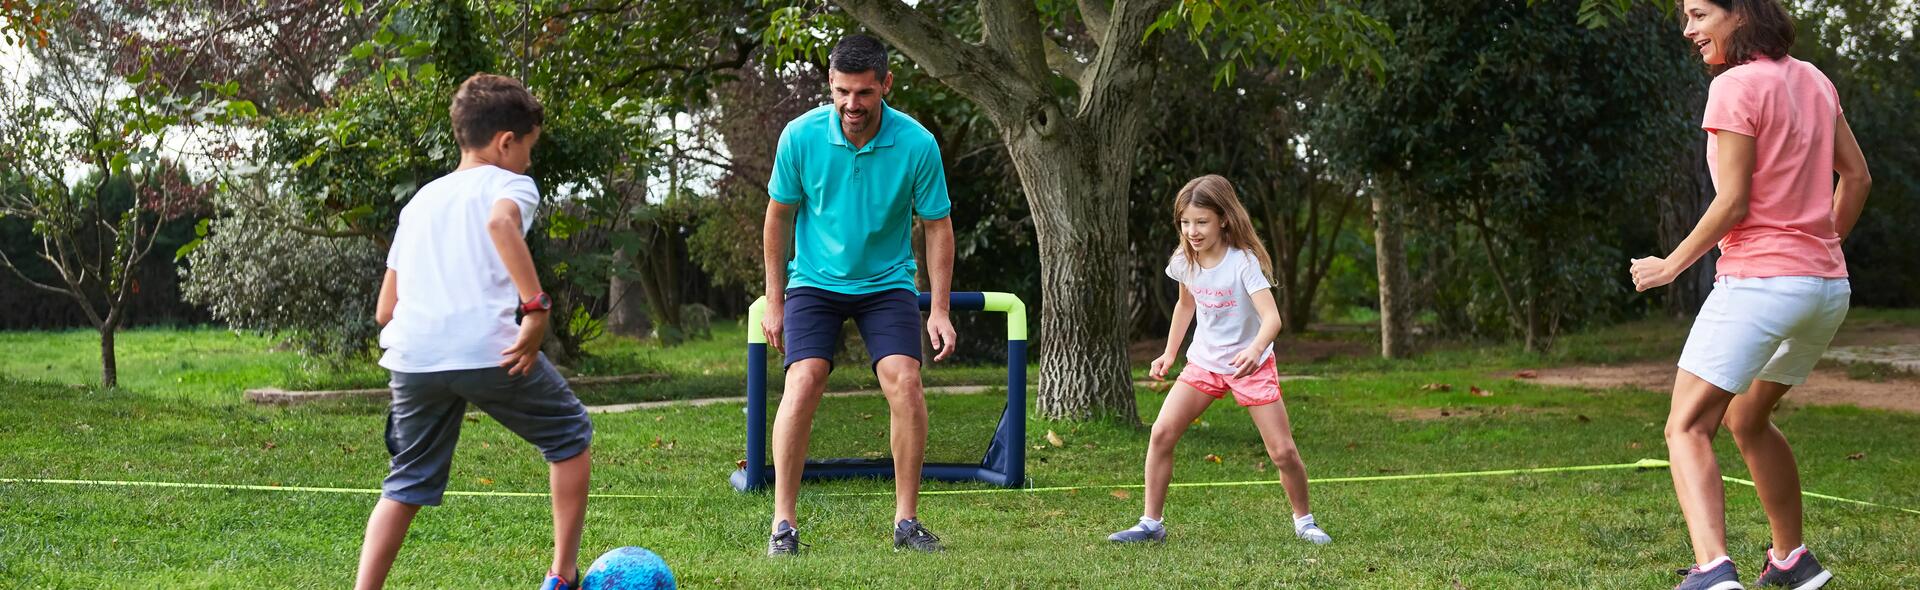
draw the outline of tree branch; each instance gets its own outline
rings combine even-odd
[[[1078,0],[1080,13],[1093,40],[1096,45],[1105,46],[1108,42],[1106,35],[1111,19],[1110,7],[1106,0]]]
[[[44,284],[34,280],[28,277],[12,262],[3,249],[0,249],[0,265],[6,266],[21,281],[32,287],[55,294],[72,295],[71,291]]]
[[[648,64],[631,69],[628,74],[609,86],[613,88],[624,88],[636,82],[645,75],[665,71],[674,71],[685,75],[743,68],[750,59],[753,52],[760,44],[759,39],[743,38],[735,38],[735,54],[732,58],[701,64],[691,65],[664,62]]]
[[[1036,86],[1044,86],[1051,74],[1048,67],[1052,52],[1048,51],[1049,42],[1044,36],[1039,23],[1039,14],[1032,0],[979,0],[979,10],[983,33],[983,44],[1010,59],[1015,69],[1014,73],[1023,77]]]
[[[1070,50],[1056,42],[1048,41],[1050,47],[1045,56],[1048,66],[1074,82],[1078,86],[1085,86],[1084,77],[1088,67]]]
[[[1144,41],[1145,32],[1161,13],[1168,9],[1172,0],[1117,0],[1106,30],[1110,42],[1101,46],[1084,76],[1088,83],[1082,85],[1081,100],[1077,114],[1084,117],[1088,114],[1103,111],[1116,102],[1123,102],[1151,80],[1151,72],[1146,62],[1150,49]]]

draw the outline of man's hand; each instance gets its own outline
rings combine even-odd
[[[522,318],[519,335],[515,343],[500,353],[507,358],[498,365],[507,369],[510,375],[523,375],[530,371],[538,359],[542,343],[546,334],[550,311],[542,311],[527,314]]]
[[[957,342],[957,336],[947,313],[941,312],[933,312],[929,317],[927,324],[927,330],[930,341],[937,353],[933,360],[937,362],[946,359],[955,350]]]
[[[784,353],[783,328],[784,312],[783,305],[772,303],[773,299],[768,299],[769,303],[765,308],[761,326],[766,342],[776,350]]]

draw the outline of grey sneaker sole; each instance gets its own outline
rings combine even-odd
[[[1165,544],[1167,535],[1163,535],[1140,538],[1117,538],[1113,536],[1109,536],[1107,540],[1111,543],[1116,544]]]
[[[1791,588],[1791,590],[1815,590],[1821,588],[1833,578],[1831,571],[1822,571],[1822,572],[1805,582]]]

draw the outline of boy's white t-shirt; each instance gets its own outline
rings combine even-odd
[[[1174,253],[1166,270],[1167,275],[1182,284],[1193,296],[1196,304],[1194,336],[1187,352],[1187,362],[1212,372],[1231,374],[1235,371],[1231,364],[1232,359],[1256,339],[1260,330],[1261,318],[1252,301],[1251,293],[1271,287],[1255,255],[1244,249],[1231,249],[1215,267],[1209,268],[1196,266],[1194,273],[1188,274],[1188,262],[1182,253]],[[1270,343],[1258,362],[1263,362],[1274,353]]]
[[[418,373],[497,367],[505,358],[500,352],[512,346],[519,332],[514,313],[522,301],[486,228],[495,202],[508,199],[520,207],[524,233],[531,228],[540,198],[532,178],[489,165],[452,172],[423,186],[401,212],[399,224],[387,258],[387,267],[397,274],[397,303],[392,320],[381,330],[380,345],[386,351],[378,364],[392,371]]]

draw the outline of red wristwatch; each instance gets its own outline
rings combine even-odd
[[[552,300],[546,293],[540,292],[530,300],[521,304],[518,310],[522,315],[538,312],[550,311],[552,307]]]

